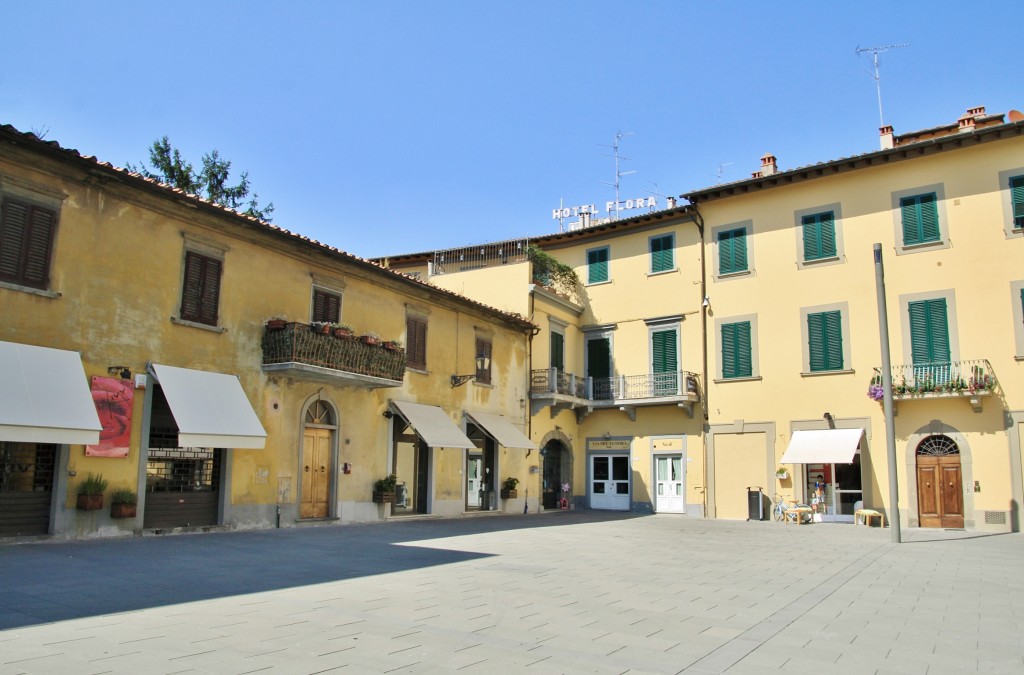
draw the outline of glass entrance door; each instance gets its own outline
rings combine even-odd
[[[484,462],[482,454],[469,454],[467,457],[466,474],[466,510],[475,510],[480,509],[483,502],[483,466]]]
[[[820,520],[827,522],[852,522],[854,518],[855,504],[863,499],[860,454],[859,449],[850,464],[806,464],[806,487],[807,501],[815,510],[816,516],[820,515]]]
[[[656,473],[656,513],[685,513],[684,487],[685,483],[685,476],[683,469],[682,455],[666,455],[655,457]]]
[[[631,497],[629,475],[630,471],[628,455],[599,455],[591,457],[591,508],[596,509],[621,510],[629,510]]]

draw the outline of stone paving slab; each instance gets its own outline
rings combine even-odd
[[[906,544],[892,545],[889,530],[831,523],[788,529],[784,525],[577,511],[474,519],[391,521],[382,524],[0,546],[0,675],[11,673],[498,673],[516,671],[547,673],[865,673],[1024,672],[1024,538],[1019,534],[984,536],[960,531],[904,530]]]

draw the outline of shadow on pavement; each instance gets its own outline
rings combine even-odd
[[[0,546],[0,630],[51,622],[296,587],[447,564],[490,557],[484,554],[447,549],[397,545],[407,542],[533,528],[573,525],[642,517],[635,514],[583,511],[561,513],[443,519],[392,520],[384,523],[140,537]]]

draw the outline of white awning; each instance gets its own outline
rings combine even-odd
[[[804,430],[794,431],[789,444],[780,461],[783,464],[831,463],[851,463],[865,431],[861,428],[851,429]]]
[[[537,449],[537,445],[511,424],[504,416],[496,414],[476,412],[472,413],[466,412],[467,416],[473,421],[484,431],[493,438],[501,445],[507,448]]]
[[[151,363],[151,369],[162,389],[179,430],[179,446],[184,447],[199,447],[261,449],[265,447],[266,433],[242,388],[237,376],[233,375],[188,369]]]
[[[102,429],[79,353],[75,352],[0,341],[0,441],[86,445],[99,443],[99,434]]]
[[[440,407],[393,400],[392,404],[403,418],[412,426],[427,445],[431,447],[439,447],[471,449],[477,446],[457,427]]]

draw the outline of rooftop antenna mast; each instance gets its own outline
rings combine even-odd
[[[625,157],[620,157],[619,152],[620,140],[626,136],[631,136],[635,132],[622,132],[620,131],[616,133],[613,145],[603,147],[609,147],[613,148],[615,161],[615,183],[603,183],[615,187],[615,197],[614,220],[619,220],[620,193],[619,195],[621,177],[623,176],[635,173],[637,171],[630,171],[624,172],[620,171],[620,160],[628,160],[631,158]]]
[[[858,46],[855,50],[855,55],[860,56],[863,54],[871,54],[873,60],[874,70],[873,79],[875,80],[878,100],[880,122],[879,127],[884,126],[884,121],[882,107],[882,102],[880,86],[879,61],[878,54],[893,49],[909,47],[909,43],[898,44],[876,47],[861,48]]]

